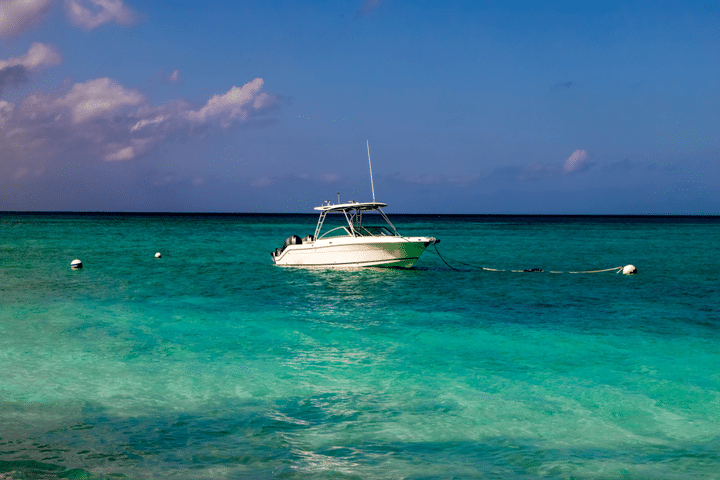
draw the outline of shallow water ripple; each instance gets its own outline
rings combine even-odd
[[[432,252],[425,253],[414,270],[309,270],[272,267],[268,253],[291,232],[305,235],[315,227],[312,216],[220,216],[2,215],[0,225],[0,479],[115,478],[141,479],[330,478],[558,478],[715,478],[720,470],[720,308],[716,302],[718,260],[707,255],[707,245],[720,244],[720,222],[716,219],[695,220],[400,216],[393,219],[401,233],[437,235],[444,257],[496,268],[592,269],[632,263],[641,271],[635,278],[611,273],[587,275],[488,272],[466,267],[449,268]],[[86,267],[79,272],[68,269],[72,258],[81,258]]]

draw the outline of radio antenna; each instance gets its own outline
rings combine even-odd
[[[370,156],[369,145],[369,141],[368,139],[367,144],[368,158],[370,170],[371,183],[372,193],[373,203],[375,203],[374,184],[373,185],[372,169]]]

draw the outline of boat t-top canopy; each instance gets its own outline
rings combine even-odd
[[[377,202],[360,202],[350,201],[349,203],[337,204],[330,204],[328,201],[326,205],[315,207],[315,210],[320,210],[320,215],[314,237],[316,240],[319,236],[326,216],[329,212],[339,212],[343,213],[348,223],[349,231],[354,237],[362,226],[362,212],[373,210],[379,212],[382,217],[389,225],[396,236],[400,235],[380,207],[386,207],[388,204]],[[324,236],[331,232],[327,232]],[[339,227],[334,230],[344,227]]]
[[[348,203],[338,204],[329,204],[313,208],[322,212],[344,212],[353,210],[357,210],[361,211],[366,210],[377,210],[381,207],[386,207],[387,204],[376,202],[356,202],[352,201]]]

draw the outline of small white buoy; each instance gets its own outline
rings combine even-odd
[[[158,252],[155,254],[155,258],[161,258],[161,256],[162,256],[160,252]]]
[[[74,269],[79,269],[83,268],[83,266],[81,260],[77,259],[76,259],[71,262],[71,268]]]
[[[622,273],[625,275],[632,275],[637,274],[637,270],[635,266],[631,265],[627,265],[623,268]]]

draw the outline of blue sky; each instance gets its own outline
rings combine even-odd
[[[377,200],[389,203],[388,212],[421,213],[641,214],[720,214],[720,2],[701,2],[406,2],[382,0],[290,2],[79,0],[0,0],[0,210],[244,212],[308,212],[327,199],[367,201],[371,196],[365,141],[370,143]]]

